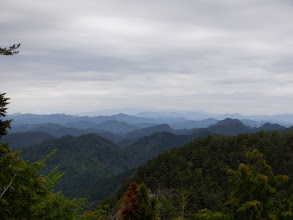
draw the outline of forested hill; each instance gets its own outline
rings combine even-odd
[[[2,137],[1,141],[6,142],[7,142],[11,145],[11,149],[18,149],[18,150],[32,145],[39,144],[46,140],[55,138],[56,137],[46,132],[38,131],[33,131],[31,132],[13,133]]]
[[[60,171],[65,171],[65,175],[57,182],[55,190],[61,190],[67,196],[72,197],[80,193],[80,189],[85,189],[87,186],[95,183],[100,179],[110,177],[138,166],[142,165],[147,161],[162,152],[172,148],[181,146],[192,140],[193,136],[176,135],[164,132],[137,139],[134,143],[127,147],[120,148],[110,141],[94,134],[83,135],[78,137],[66,136],[45,141],[41,144],[28,147],[22,150],[21,157],[32,162],[43,159],[47,155],[55,149],[58,149],[53,157],[48,160],[47,165],[48,170],[51,170],[58,166]],[[97,197],[97,200],[102,199]],[[114,187],[115,189],[119,184]],[[87,195],[82,196],[87,197]]]
[[[189,143],[182,147],[163,152],[158,156],[147,162],[144,166],[140,167],[132,177],[127,179],[115,195],[111,197],[112,199],[107,198],[102,204],[110,203],[114,206],[128,187],[130,182],[135,181],[140,184],[143,183],[154,193],[161,203],[159,210],[161,219],[172,219],[182,215],[182,201],[185,201],[184,213],[187,219],[193,219],[192,215],[202,209],[207,208],[214,211],[222,211],[226,208],[225,203],[228,199],[228,195],[230,191],[228,180],[228,169],[237,169],[240,163],[247,163],[248,159],[244,156],[246,150],[257,149],[264,154],[264,157],[268,164],[272,167],[274,174],[283,174],[288,175],[290,179],[281,192],[281,199],[287,197],[293,193],[293,132],[281,134],[275,131],[271,132],[262,131],[254,134],[243,134],[236,136],[231,136],[227,137],[220,135],[209,136],[205,138],[201,138]]]
[[[75,190],[95,181],[100,178],[109,177],[131,168],[120,152],[118,147],[111,142],[99,136],[92,134],[88,134],[77,137],[67,136],[46,141],[39,145],[35,145],[24,149],[21,153],[21,157],[31,162],[38,161],[42,159],[56,149],[58,149],[53,157],[47,161],[47,166],[48,170],[51,170],[58,166],[60,171],[65,171],[65,174],[56,186],[55,190],[59,191],[60,189],[66,196],[71,190]]]

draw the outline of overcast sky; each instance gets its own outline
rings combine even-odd
[[[0,0],[0,48],[21,42],[20,54],[13,56],[0,56],[0,92],[7,92],[7,97],[11,97],[9,113],[70,113],[87,112],[104,109],[134,108],[159,110],[165,109],[193,111],[199,110],[217,113],[268,114],[293,113],[293,0],[287,0],[201,0],[150,0],[146,1],[112,0],[52,0],[48,1],[22,0]]]

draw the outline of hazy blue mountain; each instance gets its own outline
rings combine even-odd
[[[150,127],[157,125],[156,123],[135,123],[137,124],[132,124],[138,129],[140,129]]]
[[[161,117],[178,118],[184,118],[190,120],[201,120],[209,118],[211,118],[217,115],[217,114],[210,113],[202,111],[194,111],[190,112],[184,111],[177,112],[173,111],[146,111],[135,114],[135,116],[140,117],[146,117],[157,118]]]
[[[256,115],[248,116],[247,118],[252,120],[256,120],[261,122],[264,123],[266,122],[275,123],[288,127],[292,126],[293,124],[293,114],[280,114],[276,115]]]
[[[170,124],[170,127],[177,130],[180,129],[184,129],[201,128],[205,128],[209,127],[209,126],[217,123],[218,121],[218,120],[211,118],[207,118],[209,119],[206,119],[198,121],[193,121],[179,122]]]
[[[51,123],[48,123],[44,124],[36,124],[28,125],[30,124],[20,125],[15,125],[9,132],[9,134],[18,133],[28,132],[32,131],[36,131],[48,133],[56,137],[60,137],[68,135],[74,136],[78,136],[86,134],[91,134],[91,133],[100,135],[101,136],[115,142],[119,141],[123,139],[123,137],[118,134],[116,134],[99,129],[95,128],[80,129],[69,127],[64,127],[58,124]]]
[[[56,130],[62,128],[64,128],[60,125],[55,123],[44,123],[40,124],[24,124],[14,125],[13,124],[12,129],[8,130],[9,133],[25,132],[32,131],[41,131],[51,133],[48,131],[52,130]]]
[[[12,126],[14,126],[18,124],[35,124],[50,123],[63,124],[77,120],[75,119],[77,118],[69,115],[61,114],[42,115],[32,114],[18,114],[16,115],[8,115],[7,119],[13,119],[12,124]]]
[[[105,121],[99,124],[95,123],[96,122],[85,121],[71,122],[67,123],[64,125],[62,126],[75,128],[82,129],[87,129],[92,128],[101,130],[113,133],[127,133],[135,130],[139,128],[137,127],[129,124],[125,122],[110,120],[112,121]]]
[[[30,131],[32,132],[16,133],[9,134],[7,135],[2,137],[1,142],[6,142],[10,144],[12,150],[13,149],[22,149],[31,145],[40,144],[44,141],[46,140],[55,138],[56,137],[46,132],[34,131]]]
[[[168,132],[172,133],[175,131],[167,124],[160,124],[162,125],[158,125],[151,127],[140,129],[130,132],[125,135],[125,137],[130,138],[134,138],[146,136],[152,135],[152,134],[160,132]]]
[[[219,120],[223,120],[227,118],[236,119],[246,119],[247,117],[243,115],[236,113],[231,113],[227,114],[221,114],[214,117]]]
[[[227,119],[218,122],[214,125],[212,125],[207,128],[208,130],[209,131],[216,134],[229,135],[237,135],[243,133],[250,132],[250,128],[249,128],[242,123],[241,121],[236,119],[226,118]]]
[[[261,122],[256,121],[248,119],[240,119],[240,120],[243,124],[252,128],[254,127],[257,128],[261,126]]]
[[[225,114],[219,115],[214,118],[221,120],[222,120],[226,118],[241,119],[247,119],[259,122],[262,124],[267,122],[272,123],[276,123],[284,126],[289,127],[293,125],[293,114],[287,114],[269,115],[250,115],[246,116],[236,113],[234,114]]]
[[[18,125],[14,126],[9,132],[10,133],[16,133],[32,131],[36,131],[45,132],[50,134],[56,137],[61,137],[66,135],[79,136],[84,134],[93,133],[101,133],[105,132],[105,131],[97,129],[85,130],[78,129],[76,128],[64,127],[58,124],[52,123],[47,123],[45,124],[34,124]]]
[[[99,124],[97,128],[110,132],[115,133],[121,133],[121,134],[130,132],[136,130],[137,128],[136,126],[128,124],[129,123],[118,121],[106,121]]]
[[[189,135],[201,133],[204,133],[212,135],[213,134],[232,135],[236,135],[241,133],[252,132],[251,128],[244,125],[240,120],[227,118],[227,119],[220,121],[215,124],[210,126],[207,128],[199,128],[187,129],[175,130],[174,133],[178,135],[180,134],[183,135]]]
[[[184,118],[173,118],[163,117],[157,118],[137,117],[121,113],[120,114],[109,116],[104,116],[90,117],[86,116],[80,117],[61,114],[43,115],[27,114],[23,114],[9,115],[7,119],[13,119],[12,125],[27,124],[35,124],[54,123],[61,124],[61,125],[69,123],[83,121],[93,122],[97,124],[107,121],[116,121],[125,122],[129,124],[135,124],[152,123],[157,124],[168,123],[172,123],[184,121],[188,121]]]
[[[74,128],[81,129],[96,128],[98,127],[98,124],[94,122],[88,121],[76,121],[72,122],[69,122],[65,124],[64,124],[61,126]]]
[[[271,131],[276,130],[280,131],[282,130],[286,130],[287,128],[283,126],[281,126],[278,124],[264,123],[266,124],[264,124],[258,128],[258,130],[262,130]]]
[[[250,126],[259,125],[256,123],[247,120],[250,120],[258,122],[262,124],[268,122],[273,123],[277,123],[283,126],[289,127],[293,125],[293,114],[265,115],[257,115],[245,116],[237,113],[231,114],[215,114],[204,112],[196,111],[194,112],[147,112],[139,113],[134,116],[125,114],[122,113],[110,116],[103,116],[91,117],[85,116],[81,117],[62,114],[43,115],[27,114],[19,114],[9,115],[8,118],[13,120],[12,125],[27,124],[55,123],[61,124],[61,125],[74,122],[84,121],[92,122],[98,124],[107,121],[118,121],[123,122],[134,125],[147,123],[152,124],[167,124],[171,125],[175,123],[182,122],[187,122],[191,120],[196,121],[211,118],[222,120],[226,118],[238,119],[243,121],[246,125]],[[91,127],[94,125],[93,123]]]

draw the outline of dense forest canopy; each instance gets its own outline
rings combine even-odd
[[[161,204],[158,215],[163,219],[173,219],[182,215],[187,219],[193,219],[197,216],[207,216],[198,219],[214,219],[218,215],[220,220],[229,218],[234,219],[243,219],[255,207],[258,211],[252,211],[251,218],[246,219],[269,219],[268,213],[281,219],[285,216],[293,215],[287,205],[291,203],[293,172],[293,133],[263,132],[252,134],[242,134],[234,137],[228,136],[216,135],[198,139],[180,148],[176,148],[162,153],[139,168],[133,176],[126,179],[115,195],[105,198],[101,204],[111,204],[114,210],[121,201],[121,197],[130,183],[134,181],[140,184],[145,184],[155,196]],[[237,210],[243,210],[241,216]]]

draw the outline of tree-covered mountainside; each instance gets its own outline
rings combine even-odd
[[[123,139],[123,137],[118,134],[116,134],[99,129],[95,128],[90,128],[80,129],[73,127],[65,127],[55,123],[47,123],[43,124],[23,124],[14,126],[10,131],[9,129],[9,134],[19,133],[34,132],[38,131],[41,132],[45,132],[56,137],[60,137],[68,135],[75,136],[81,136],[81,135],[93,133],[108,139],[112,141],[117,142]],[[17,140],[19,136],[17,134],[14,141],[20,141],[18,140]],[[35,140],[31,140],[32,143]]]
[[[209,126],[208,129],[211,132],[216,134],[229,135],[237,135],[243,133],[249,132],[250,130],[248,127],[243,124],[240,120],[227,118],[228,119],[223,120],[218,122],[214,125]]]
[[[99,136],[91,134],[76,137],[70,136],[66,136],[56,139],[46,141],[39,145],[35,145],[24,149],[21,154],[21,157],[32,162],[40,160],[55,149],[58,149],[52,159],[47,164],[48,169],[54,169],[57,165],[60,171],[66,171],[61,181],[56,186],[57,191],[61,190],[66,195],[71,195],[70,191],[74,191],[96,181],[98,179],[112,176],[131,168],[128,163],[124,158],[124,156],[119,152],[119,148],[109,141]]]
[[[33,145],[22,150],[21,157],[32,162],[40,160],[55,149],[58,149],[55,154],[50,160],[47,165],[48,169],[52,169],[58,165],[60,171],[64,171],[65,173],[61,180],[56,185],[55,190],[61,190],[67,196],[72,197],[78,194],[80,190],[95,183],[100,179],[114,176],[128,170],[142,165],[147,161],[164,151],[176,147],[182,146],[192,140],[191,136],[176,135],[165,132],[137,139],[134,143],[126,147],[120,148],[108,140],[94,134],[83,135],[78,137],[66,136],[46,141],[39,145]],[[113,186],[112,191],[119,185]],[[102,199],[100,196],[95,201]]]
[[[99,201],[100,201],[107,196],[108,196],[114,193],[119,187],[124,180],[125,179],[133,175],[136,169],[131,169],[111,177],[99,179],[95,182],[83,188],[79,189],[76,193],[75,197],[83,197],[87,199],[87,207],[92,209],[96,208]]]
[[[11,147],[11,149],[15,149],[19,150],[32,145],[39,144],[46,140],[55,138],[55,136],[48,134],[50,133],[38,131],[33,131],[33,132],[13,133],[7,135],[3,137],[1,141],[9,143]]]
[[[286,130],[286,127],[282,126],[281,126],[278,124],[264,123],[266,124],[264,124],[257,129],[260,130],[264,130],[271,131],[275,130],[284,131]]]
[[[160,133],[156,133],[149,136],[144,137],[140,138],[132,144],[128,146],[120,149],[125,153],[126,159],[132,167],[136,167],[142,165],[150,159],[156,156],[160,153],[171,149],[172,148],[182,146],[187,143],[193,140],[192,136],[176,135],[166,132],[162,132]]]
[[[187,144],[183,147],[166,151],[149,161],[143,166],[139,168],[133,176],[125,180],[123,184],[116,194],[112,196],[112,200],[108,198],[102,204],[108,203],[117,204],[123,193],[127,190],[129,183],[135,181],[140,184],[143,183],[153,192],[162,204],[160,210],[161,219],[172,219],[181,216],[183,210],[187,219],[194,219],[193,214],[197,213],[201,210],[206,208],[213,211],[223,211],[230,207],[224,204],[228,201],[231,189],[228,181],[229,177],[228,170],[231,169],[236,170],[241,163],[247,163],[250,161],[244,156],[247,150],[257,149],[264,154],[264,158],[271,167],[275,175],[285,175],[289,176],[289,180],[282,188],[279,200],[289,197],[293,192],[293,132],[280,134],[275,131],[271,132],[261,131],[261,132],[250,134],[241,134],[237,136],[228,136],[216,135],[198,139]]]
[[[46,123],[42,124],[23,124],[14,126],[9,133],[19,133],[31,131],[37,131],[46,132],[56,137],[60,137],[68,135],[77,136],[78,136],[89,133],[89,132],[96,133],[102,133],[106,132],[104,130],[96,129],[79,129],[72,127],[65,127],[55,123]]]

